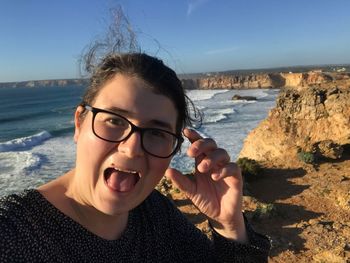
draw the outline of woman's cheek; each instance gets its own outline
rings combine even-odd
[[[155,183],[158,183],[164,175],[166,170],[169,166],[170,164],[171,158],[167,159],[162,159],[158,158],[156,161],[156,159],[152,160],[152,173],[156,175],[156,178],[155,178],[157,182]]]
[[[78,145],[77,146],[79,150],[78,156],[82,156],[81,161],[83,162],[79,165],[83,165],[83,167],[96,171],[100,168],[97,166],[100,166],[103,159],[103,155],[106,150],[104,149],[106,148],[103,142],[103,141],[98,138],[93,134],[88,132],[85,132],[86,130],[80,134],[78,141]]]

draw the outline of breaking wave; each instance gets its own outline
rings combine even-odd
[[[41,132],[31,136],[14,139],[6,142],[0,143],[0,152],[16,151],[29,149],[35,146],[40,144],[53,136],[47,131],[43,131]]]

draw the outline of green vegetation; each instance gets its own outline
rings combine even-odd
[[[171,181],[170,181],[165,177],[163,177],[155,188],[164,195],[166,196],[170,195],[171,189],[172,191],[172,186]]]
[[[269,204],[259,203],[254,213],[253,217],[255,218],[259,218],[275,216],[277,215],[277,210],[275,205],[270,203]]]
[[[313,164],[316,162],[316,157],[314,153],[310,152],[308,152],[300,150],[297,154],[299,160],[303,161],[304,163]]]
[[[243,158],[239,158],[237,161],[237,165],[241,168],[243,177],[247,180],[250,180],[257,177],[261,171],[262,169],[259,163],[255,160],[244,157]]]

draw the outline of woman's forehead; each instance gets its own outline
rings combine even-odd
[[[154,124],[161,123],[168,124],[171,128],[171,130],[175,130],[177,118],[178,114],[173,102],[171,99],[164,95],[154,93],[150,87],[138,78],[121,75],[117,75],[102,88],[97,97],[94,104],[95,107],[105,108],[129,118],[137,120],[145,124]]]

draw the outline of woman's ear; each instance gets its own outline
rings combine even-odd
[[[74,120],[75,126],[74,139],[75,143],[77,143],[79,135],[80,135],[81,127],[83,119],[82,116],[81,116],[84,111],[84,108],[82,106],[78,106],[75,112],[75,115]]]

